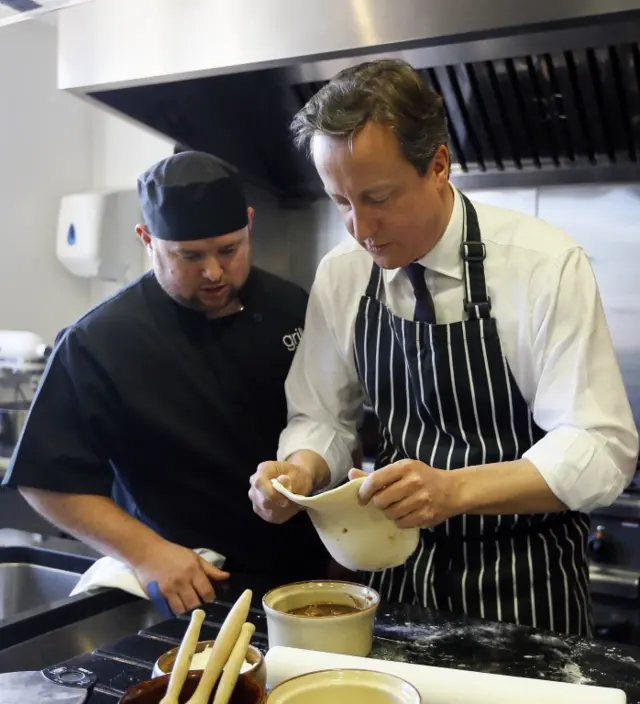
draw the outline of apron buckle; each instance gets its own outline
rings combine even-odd
[[[464,309],[466,313],[476,313],[477,310],[478,317],[489,317],[491,310],[491,297],[487,296],[486,300],[477,302],[471,301],[465,297],[463,301]]]
[[[470,262],[483,262],[486,258],[486,247],[484,242],[465,241],[460,244],[460,256],[463,261]]]

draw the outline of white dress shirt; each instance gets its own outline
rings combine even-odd
[[[547,434],[523,455],[536,466],[555,495],[571,509],[586,511],[612,503],[633,478],[638,457],[638,435],[603,311],[594,273],[585,252],[564,232],[534,217],[475,202],[482,239],[486,246],[485,277],[503,350],[519,390],[531,409],[535,423]],[[304,333],[286,383],[290,422],[281,436],[277,459],[283,460],[299,449],[311,449],[328,461],[333,484],[346,476],[357,441],[357,426],[361,417],[364,392],[355,368],[353,344],[356,313],[371,273],[372,257],[353,240],[335,248],[321,260],[310,296]],[[454,205],[449,225],[437,245],[420,261],[426,268],[427,283],[434,300],[438,323],[451,323],[465,319],[463,309],[464,287],[459,248],[462,235],[463,207],[459,193],[455,191]],[[382,301],[396,315],[412,320],[416,300],[404,270],[384,270]]]

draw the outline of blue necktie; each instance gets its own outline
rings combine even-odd
[[[436,317],[433,299],[428,289],[425,278],[425,267],[417,262],[413,262],[404,268],[412,285],[416,301],[414,316],[415,321],[430,323],[436,323]]]

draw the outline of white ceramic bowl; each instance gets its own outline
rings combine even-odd
[[[421,696],[414,686],[393,675],[364,670],[337,669],[314,672],[299,676],[285,681],[273,688],[267,697],[267,704],[326,704],[330,701],[334,704],[415,704],[421,704]]]
[[[349,582],[331,581],[310,581],[284,585],[267,592],[263,598],[263,607],[267,616],[267,623],[270,648],[281,646],[367,657],[372,647],[375,615],[380,602],[380,596],[376,591],[366,586]],[[358,607],[358,612],[330,616],[312,617],[292,614],[287,611],[318,603],[325,604],[338,604]]]

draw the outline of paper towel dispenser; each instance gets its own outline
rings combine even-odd
[[[141,255],[140,244],[135,234],[135,225],[141,221],[141,213],[136,190],[110,192],[92,192],[65,195],[61,200],[58,223],[56,251],[59,261],[75,276],[122,282],[128,281],[139,274]]]

